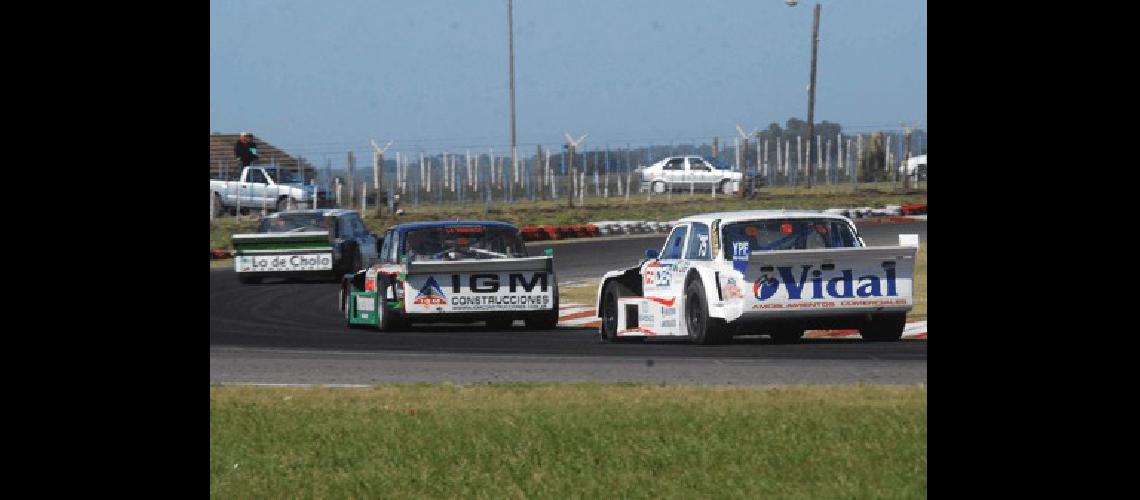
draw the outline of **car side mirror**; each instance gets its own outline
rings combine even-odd
[[[645,250],[645,256],[649,259],[657,259],[659,255],[659,253],[657,249],[652,248]]]

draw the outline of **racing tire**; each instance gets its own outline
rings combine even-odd
[[[394,285],[387,276],[383,276],[378,283],[377,289],[384,291],[378,294],[377,300],[378,308],[377,314],[379,318],[378,325],[378,330],[383,331],[397,331],[403,329],[406,325],[402,314],[386,306],[386,297],[388,288],[393,290],[393,297],[396,297]]]
[[[599,328],[599,337],[602,343],[636,342],[644,340],[644,336],[628,336],[620,337],[616,336],[618,311],[618,304],[617,300],[620,296],[619,286],[616,282],[610,281],[604,288],[602,294],[603,298],[600,311],[601,321]]]
[[[905,312],[897,314],[887,314],[874,316],[870,322],[859,329],[861,337],[866,341],[879,342],[899,341],[905,328],[906,320]]]
[[[260,284],[263,278],[259,276],[246,276],[238,273],[238,279],[241,284]]]
[[[340,301],[344,316],[345,322],[347,328],[357,330],[366,328],[367,325],[357,324],[350,323],[350,311],[348,301],[350,295],[347,288],[343,287],[342,286],[340,294]]]
[[[782,344],[786,344],[798,342],[802,337],[805,331],[801,328],[778,328],[768,332],[768,334],[773,343]]]
[[[652,192],[659,194],[665,193],[668,189],[668,185],[663,181],[654,181],[651,185]]]
[[[554,296],[553,307],[550,311],[541,313],[541,314],[529,317],[524,320],[527,330],[549,330],[557,327],[559,315],[559,301],[557,288],[554,288]]]
[[[514,320],[513,318],[493,318],[485,320],[486,326],[488,329],[497,330],[506,330],[511,328],[513,324]]]
[[[724,319],[709,317],[706,297],[703,284],[699,278],[690,280],[685,289],[685,319],[690,338],[695,344],[704,345],[723,344],[732,339]]]

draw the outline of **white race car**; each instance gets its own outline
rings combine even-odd
[[[603,341],[652,337],[686,337],[699,344],[726,343],[735,335],[767,334],[776,342],[796,341],[809,329],[858,329],[864,340],[885,341],[901,339],[907,313],[913,306],[913,273],[918,244],[918,235],[900,235],[900,246],[867,247],[849,219],[839,215],[810,211],[767,210],[703,214],[680,219],[660,251],[646,250],[647,259],[633,268],[608,272],[599,285],[597,309],[601,319],[600,334]]]

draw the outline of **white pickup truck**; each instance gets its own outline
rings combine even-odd
[[[655,193],[664,193],[670,190],[693,191],[707,191],[715,189],[723,193],[732,193],[739,189],[742,177],[742,173],[717,168],[700,156],[675,156],[663,159],[646,168],[638,169],[641,176],[641,192],[650,189]]]
[[[311,185],[306,185],[296,172],[277,167],[248,166],[243,169],[238,180],[230,181],[211,179],[210,184],[214,199],[215,213],[221,213],[225,210],[250,209],[259,209],[263,207],[271,211],[281,211],[291,208],[326,208],[330,202],[326,192]],[[315,195],[317,202],[315,207],[312,203]]]
[[[766,210],[703,214],[679,220],[659,254],[655,249],[646,250],[647,259],[637,266],[607,273],[599,285],[597,311],[601,319],[600,334],[603,341],[657,337],[687,338],[699,344],[728,343],[734,335],[767,334],[775,342],[797,341],[807,329],[858,329],[864,341],[899,341],[905,326],[906,313],[913,307],[913,273],[918,246],[917,235],[900,235],[900,246],[866,247],[850,220],[843,216],[811,211]]]

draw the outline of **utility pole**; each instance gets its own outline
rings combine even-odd
[[[354,208],[356,204],[354,186],[354,168],[355,164],[353,152],[348,150],[347,155],[347,189],[349,197],[349,206]]]
[[[745,133],[742,127],[739,124],[735,126],[743,141],[743,148],[740,153],[741,157],[741,168],[742,176],[738,196],[743,199],[749,189],[747,185],[749,168],[748,156],[749,144],[749,137],[751,134]],[[752,134],[757,134],[758,138],[759,129],[757,128],[752,131]]]
[[[909,167],[909,164],[911,136],[913,129],[908,126],[904,128],[904,137],[903,170],[903,188],[904,192],[909,190],[910,185],[909,180],[910,175],[906,168]]]
[[[510,107],[511,161],[512,174],[510,190],[513,195],[513,189],[514,177],[518,175],[514,171],[517,167],[516,121],[515,116],[515,91],[514,68],[513,37],[513,0],[508,0],[509,63],[509,67],[510,75],[509,79],[510,95]]]
[[[377,194],[376,202],[375,215],[378,218],[382,216],[382,211],[383,203],[381,203],[381,188],[383,184],[382,180],[383,176],[383,156],[387,149],[393,144],[391,140],[381,149],[374,140],[370,141],[374,151],[374,189]]]
[[[814,9],[812,39],[812,50],[808,105],[807,128],[806,132],[808,145],[807,164],[807,171],[809,174],[807,180],[807,187],[811,188],[813,175],[810,175],[812,171],[811,151],[813,134],[814,104],[816,85],[816,68],[818,41],[818,33],[821,5],[817,2]]]

